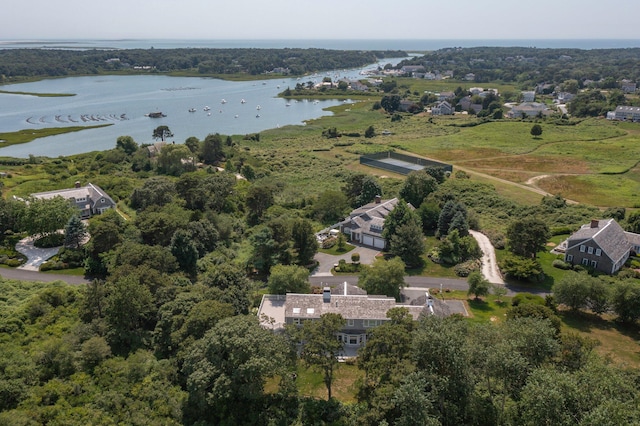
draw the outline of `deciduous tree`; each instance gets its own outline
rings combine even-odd
[[[480,272],[475,271],[470,273],[468,277],[467,282],[469,284],[468,295],[474,294],[476,301],[481,296],[488,296],[491,285],[482,275]]]
[[[380,295],[384,295],[396,298],[396,300],[400,300],[400,289],[404,287],[404,272],[405,264],[401,259],[397,257],[387,261],[383,259],[376,259],[371,266],[362,265],[359,277],[358,285],[367,291],[368,294]]]
[[[269,377],[281,377],[286,383],[292,364],[291,353],[283,337],[261,327],[256,316],[236,316],[221,320],[200,340],[193,345],[184,363],[183,372],[187,378],[186,388],[189,393],[187,410],[189,423],[204,422],[211,424],[260,424],[261,410],[255,409],[264,403],[264,386]]]
[[[308,366],[319,369],[323,376],[323,381],[327,389],[329,401],[332,397],[332,387],[335,369],[338,367],[338,356],[342,350],[343,346],[342,341],[336,338],[336,334],[346,325],[346,320],[339,314],[331,313],[327,313],[320,316],[319,320],[307,321],[304,322],[300,331],[300,335],[302,343],[301,353],[301,357]]]
[[[304,267],[292,265],[277,265],[271,268],[271,272],[268,281],[269,293],[274,294],[299,293],[310,293],[311,289],[309,281],[309,271]]]
[[[424,170],[420,171],[414,171],[409,174],[399,192],[400,197],[412,205],[416,208],[420,207],[426,197],[438,188],[438,183],[434,177],[429,174]]]
[[[538,251],[543,250],[550,235],[549,229],[545,222],[535,217],[528,217],[513,222],[509,224],[506,235],[509,241],[509,248],[512,253],[526,258],[535,259]]]

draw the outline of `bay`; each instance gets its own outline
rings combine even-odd
[[[302,125],[307,120],[331,114],[326,108],[337,105],[346,101],[309,99],[297,101],[278,98],[277,94],[298,83],[319,82],[327,75],[334,80],[345,78],[362,78],[360,71],[389,63],[396,63],[405,58],[390,58],[364,68],[341,70],[300,78],[273,79],[243,82],[233,82],[208,78],[148,75],[142,76],[102,76],[74,77],[3,86],[3,90],[36,93],[74,93],[69,97],[42,97],[7,94],[0,94],[0,132],[81,125],[111,124],[110,126],[38,139],[32,142],[0,148],[0,156],[25,158],[30,155],[54,157],[114,148],[118,136],[129,135],[139,144],[152,142],[152,131],[159,125],[167,125],[175,136],[170,140],[181,144],[191,135],[203,140],[210,132],[228,135],[253,133],[286,125]],[[162,112],[167,117],[151,118],[144,115],[153,112]]]
[[[241,39],[237,40],[231,39],[125,39],[107,40],[85,39],[51,40],[20,40],[0,39],[0,49],[23,48],[68,49],[78,50],[97,49],[135,49],[206,48],[315,48],[345,50],[403,50],[411,52],[420,52],[452,47],[476,47],[480,46],[503,47],[571,48],[588,49],[631,48],[640,47],[640,39],[618,39],[609,39],[299,39],[295,40],[287,39]]]

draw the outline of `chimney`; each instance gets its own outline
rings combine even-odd
[[[324,287],[323,290],[323,303],[330,303],[331,299],[331,291],[330,287]]]
[[[76,181],[75,184],[75,188],[80,188],[81,186],[80,181]]]
[[[599,226],[599,220],[595,219],[592,219],[591,221],[590,228],[598,228]]]
[[[380,204],[381,202],[381,197],[380,195],[376,195],[374,199],[375,204]]]

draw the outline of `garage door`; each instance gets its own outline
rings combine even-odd
[[[380,238],[375,238],[374,236],[374,247],[380,249],[384,249],[385,245],[385,240]]]
[[[364,235],[363,234],[363,239],[362,243],[365,245],[372,246],[374,245],[374,239],[372,236]]]

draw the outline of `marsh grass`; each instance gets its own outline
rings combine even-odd
[[[0,147],[29,142],[39,138],[84,130],[104,127],[114,125],[111,123],[109,124],[105,124],[90,126],[75,126],[56,128],[34,129],[29,129],[12,132],[0,133],[0,138],[3,142],[0,143]]]
[[[76,96],[76,94],[54,93],[40,93],[30,92],[12,91],[0,90],[0,93],[8,94],[21,95],[31,96],[42,97],[65,97]]]

